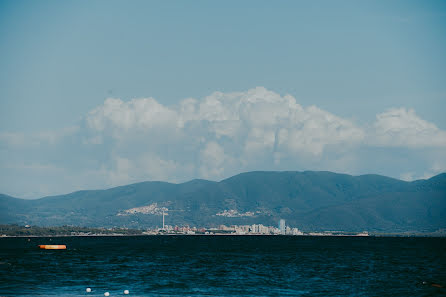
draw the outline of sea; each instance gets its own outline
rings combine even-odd
[[[110,296],[440,296],[446,295],[446,238],[392,237],[329,237],[295,236],[179,236],[161,235],[151,236],[21,238],[0,238],[0,296],[103,296],[106,291]],[[41,244],[66,244],[67,250],[42,250],[37,247]],[[124,290],[128,290],[130,294],[124,295]],[[88,294],[85,288],[92,288]]]

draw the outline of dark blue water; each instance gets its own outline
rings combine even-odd
[[[82,237],[46,238],[0,238],[0,296],[102,296],[105,291],[110,292],[110,296],[123,296],[123,290],[127,288],[132,296],[434,296],[446,294],[446,288],[439,288],[431,285],[446,286],[446,238],[397,238],[246,236],[144,236],[138,237]],[[37,244],[67,244],[68,250],[40,250]],[[85,287],[91,287],[94,291],[88,295],[85,291]]]

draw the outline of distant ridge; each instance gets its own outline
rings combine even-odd
[[[68,194],[41,198],[34,200],[23,200],[0,194],[0,224],[14,223],[46,226],[61,225],[143,228],[161,225],[160,209],[167,208],[166,223],[172,225],[214,226],[221,224],[257,224],[276,225],[280,218],[287,219],[287,224],[308,231],[314,230],[373,231],[391,232],[414,231],[420,232],[446,229],[446,172],[428,179],[408,182],[384,176],[371,174],[356,176],[325,171],[285,172],[257,171],[239,174],[218,182],[197,179],[179,184],[163,182],[144,182],[103,190],[79,191]],[[131,214],[125,210],[135,209]]]

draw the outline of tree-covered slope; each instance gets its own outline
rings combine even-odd
[[[446,174],[441,174],[430,179],[411,182],[406,182],[378,175],[353,176],[328,172],[250,172],[237,175],[219,182],[196,180],[180,184],[160,182],[144,182],[105,190],[81,191],[69,194],[25,201],[0,194],[0,223],[11,223],[45,225],[115,226],[138,228],[160,226],[162,209],[167,209],[166,224],[177,225],[214,226],[220,224],[247,224],[260,223],[275,226],[280,218],[286,219],[288,224],[306,230],[334,230],[357,231],[363,230],[392,231],[431,231],[446,227]],[[125,210],[148,206],[146,213],[140,209],[132,213]]]

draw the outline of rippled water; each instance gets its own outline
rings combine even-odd
[[[110,296],[123,296],[123,290],[128,289],[131,296],[358,296],[433,296],[446,294],[446,289],[432,286],[436,284],[446,287],[446,238],[389,238],[254,236],[142,236],[138,237],[77,237],[55,238],[0,238],[0,296],[102,296],[105,291],[110,292]],[[40,250],[37,244],[67,244],[68,250]],[[88,294],[84,291],[86,287],[91,287],[93,292]]]

